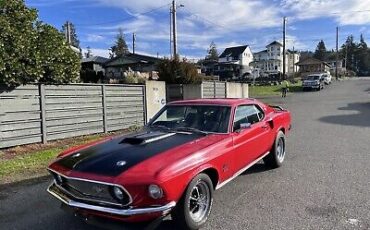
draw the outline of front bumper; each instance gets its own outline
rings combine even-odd
[[[59,200],[66,205],[72,208],[82,209],[105,213],[114,215],[123,216],[129,217],[130,216],[150,214],[156,213],[160,213],[164,215],[168,214],[176,205],[176,201],[172,201],[167,204],[163,206],[156,206],[144,208],[129,208],[125,209],[113,208],[106,207],[94,205],[83,203],[72,199],[62,192],[55,183],[52,183],[47,190],[50,194]]]

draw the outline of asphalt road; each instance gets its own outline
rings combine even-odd
[[[284,166],[275,170],[267,170],[262,163],[255,166],[221,189],[216,192],[212,214],[205,229],[351,229],[370,229],[370,79],[368,80],[353,80],[334,83],[323,91],[317,92],[302,92],[286,98],[265,99],[285,106],[291,110],[293,118],[293,129],[288,138],[287,156]],[[15,229],[98,229],[84,223],[78,218],[59,210],[59,203],[49,196],[45,190],[49,182],[41,179],[41,181],[0,188],[0,229],[8,230]],[[170,220],[166,220],[158,229],[177,229]]]

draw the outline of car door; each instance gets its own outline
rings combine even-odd
[[[235,156],[235,172],[236,172],[244,168],[258,158],[263,154],[268,151],[269,133],[271,129],[268,123],[265,119],[263,112],[257,105],[252,104],[250,105],[241,105],[236,108],[234,117],[233,126],[233,144]]]

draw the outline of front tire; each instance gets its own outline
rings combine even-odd
[[[279,131],[276,137],[275,141],[269,154],[263,159],[265,164],[269,167],[272,168],[276,168],[281,167],[285,158],[286,151],[285,150],[286,142],[286,138],[283,132],[281,131]]]
[[[195,177],[189,184],[185,192],[176,207],[172,213],[172,217],[176,224],[179,229],[190,230],[195,230],[199,229],[204,226],[211,212],[212,205],[213,201],[213,185],[211,180],[208,175],[202,173]]]

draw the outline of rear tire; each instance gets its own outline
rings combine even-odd
[[[211,212],[213,201],[213,185],[211,180],[208,175],[201,173],[194,178],[189,184],[185,192],[176,207],[173,211],[171,215],[176,224],[177,228],[185,230],[196,230],[202,228],[205,224]]]
[[[271,149],[269,154],[264,158],[263,158],[265,165],[271,168],[276,168],[281,167],[285,158],[285,154],[286,138],[283,132],[281,131],[279,131],[277,135],[274,143]]]

